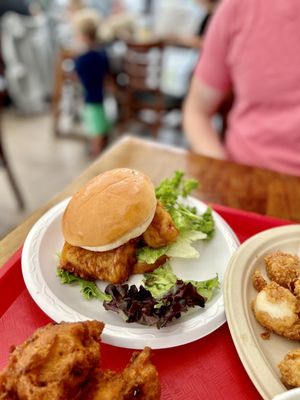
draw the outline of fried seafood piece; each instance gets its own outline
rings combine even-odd
[[[289,288],[294,295],[297,296],[298,299],[300,299],[300,279],[297,279],[293,281],[289,284]]]
[[[258,294],[252,305],[255,317],[260,324],[267,329],[277,334],[293,340],[300,340],[300,321],[298,315],[300,311],[300,304],[298,299],[287,289],[279,285],[275,282],[271,282],[266,285]]]
[[[90,383],[87,387],[81,398],[83,400],[160,400],[160,384],[157,370],[151,361],[151,349],[146,347],[143,351],[134,353],[129,363],[122,373],[118,374],[110,371],[106,371],[103,373],[99,372]]]
[[[164,208],[162,204],[158,202],[154,217],[150,225],[144,233],[143,235],[143,239],[148,246],[154,248],[159,248],[167,245],[171,243],[175,242],[179,234],[172,219],[170,215]]]
[[[78,247],[73,246],[66,242],[64,244],[60,259],[60,267],[82,278],[94,280],[98,279],[110,282],[114,284],[122,283],[127,280],[132,272],[133,266],[136,261],[136,241],[132,240],[127,243],[113,250],[102,252],[91,251]]]
[[[278,251],[265,257],[266,270],[269,278],[273,281],[284,287],[288,288],[291,282],[295,280],[300,277],[300,261],[298,256],[291,254]]]
[[[99,339],[104,326],[102,322],[94,321],[86,321],[88,322],[51,324],[39,329],[24,343],[14,348],[10,355],[8,365],[0,374],[0,400],[63,400],[75,398],[82,386],[94,373],[100,362]]]
[[[266,285],[267,287],[267,282],[264,278],[260,271],[256,270],[253,274],[252,277],[252,282],[255,289],[260,292]]]
[[[296,387],[300,387],[300,349],[298,349],[289,352],[280,363],[278,366],[279,369],[281,374],[281,379],[283,383],[289,386]]]

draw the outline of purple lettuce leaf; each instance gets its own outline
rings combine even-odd
[[[175,285],[161,298],[155,299],[150,292],[142,286],[138,288],[134,285],[129,287],[127,284],[119,285],[115,285],[111,284],[106,287],[105,293],[111,296],[112,300],[108,301],[104,301],[103,305],[105,309],[125,315],[127,323],[134,322],[150,326],[156,325],[159,328],[166,326],[174,319],[180,318],[182,313],[188,311],[189,308],[197,306],[204,307],[206,299],[199,294],[194,286],[190,283],[185,283],[181,280],[177,280]]]

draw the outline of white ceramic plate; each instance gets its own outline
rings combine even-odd
[[[45,313],[57,322],[64,321],[77,321],[91,319],[101,320],[106,324],[102,336],[103,342],[118,346],[139,349],[148,346],[155,348],[164,348],[176,346],[191,342],[211,333],[225,322],[224,303],[221,289],[213,298],[204,309],[196,308],[167,327],[159,330],[154,327],[147,327],[137,324],[129,324],[125,322],[115,313],[106,311],[98,300],[85,301],[77,286],[62,285],[56,275],[56,270],[58,262],[57,252],[61,250],[64,241],[61,230],[61,218],[69,198],[48,211],[33,227],[27,237],[24,246],[22,256],[22,271],[25,283],[29,292],[34,300]],[[214,213],[216,231],[212,240],[198,245],[201,255],[199,259],[189,260],[172,259],[171,263],[175,274],[182,279],[205,280],[213,277],[218,273],[220,281],[223,282],[225,271],[230,258],[238,247],[239,243],[235,235],[227,224],[218,214]],[[187,203],[203,213],[207,206],[203,203],[193,198],[188,198]],[[142,280],[142,274],[130,277],[129,284],[140,284]],[[98,281],[99,287],[104,290],[106,283]]]
[[[252,284],[252,274],[257,269],[261,271],[265,277],[267,277],[265,268],[264,257],[278,250],[295,254],[299,254],[300,242],[300,225],[290,225],[267,230],[252,237],[242,244],[230,261],[225,277],[223,290],[227,320],[233,340],[241,360],[252,381],[264,399],[269,400],[287,390],[280,379],[279,363],[289,351],[299,347],[299,342],[290,340],[272,333],[269,340],[263,340],[260,335],[265,330],[256,320],[251,309],[251,304],[257,294]]]

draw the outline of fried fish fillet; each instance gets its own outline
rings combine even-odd
[[[143,351],[134,353],[129,363],[122,373],[119,374],[109,371],[95,375],[93,380],[87,387],[81,398],[85,400],[160,400],[160,384],[157,370],[151,361],[151,349],[146,347]]]
[[[111,282],[111,283],[116,284],[121,283],[127,280],[132,272],[133,266],[136,261],[136,244],[134,240],[132,240],[116,249],[103,252],[96,252],[73,246],[66,242],[64,244],[60,259],[60,267],[81,277],[87,279],[95,280],[98,279]]]
[[[86,321],[88,322],[73,323],[51,324],[39,329],[24,343],[14,348],[9,358],[9,364],[0,374],[0,400],[65,400],[75,398],[84,383],[94,374],[99,365],[100,360],[99,341],[104,324],[97,321]]]
[[[143,235],[143,239],[148,246],[154,248],[159,248],[167,245],[171,243],[175,242],[179,234],[178,230],[176,228],[171,216],[170,215],[160,202],[158,202],[155,214],[153,219],[150,225],[144,233]]]

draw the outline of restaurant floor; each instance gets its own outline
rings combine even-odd
[[[2,124],[4,145],[13,171],[27,206],[24,212],[19,210],[4,168],[0,167],[0,238],[4,236],[37,208],[63,189],[91,163],[85,143],[71,139],[55,139],[52,129],[52,119],[50,114],[32,117],[20,117],[12,110],[4,111]],[[158,141],[176,146],[185,147],[185,142],[180,131],[169,128],[164,128],[159,132]],[[136,131],[134,126],[131,132],[144,137],[150,138],[149,134]],[[116,140],[115,134],[111,136],[110,145]]]

